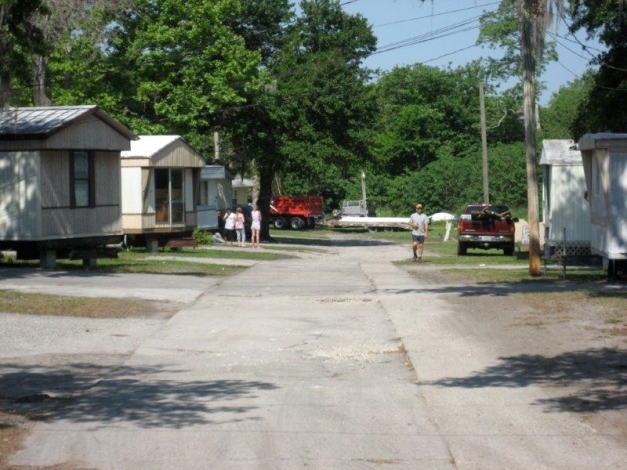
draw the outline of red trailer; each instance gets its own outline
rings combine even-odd
[[[323,204],[323,199],[319,196],[273,196],[270,205],[270,221],[276,229],[283,229],[290,228],[295,230],[299,230],[305,228],[314,228],[316,224],[324,221]]]

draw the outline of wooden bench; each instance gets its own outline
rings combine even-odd
[[[180,239],[169,239],[167,243],[165,244],[165,248],[177,249],[181,249],[185,247],[190,247],[195,249],[198,245],[198,241],[193,238],[182,238]]]

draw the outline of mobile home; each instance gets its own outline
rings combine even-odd
[[[74,257],[93,260],[95,250],[122,240],[120,182],[120,152],[129,149],[135,135],[96,106],[54,107],[13,108],[0,111],[0,238],[0,248],[15,250],[19,259],[40,259],[42,267],[54,267],[57,258]]]
[[[586,181],[587,193],[590,209],[592,230],[591,247],[593,252],[603,257],[604,265],[610,277],[627,272],[627,134],[599,133],[584,135],[579,141]]]
[[[197,209],[199,194],[200,171],[205,165],[205,159],[178,135],[144,135],[132,142],[130,149],[121,153],[122,200],[122,228],[128,244],[162,245],[172,238],[177,238],[190,235],[197,226]]]
[[[200,203],[198,207],[198,228],[205,230],[214,230],[219,228],[218,218],[223,214],[225,210],[232,208],[233,196],[233,186],[232,188],[233,174],[225,165],[213,164],[202,167],[200,178]]]
[[[569,139],[543,140],[540,164],[543,170],[542,212],[545,229],[545,252],[553,253],[584,256],[590,254],[591,227],[590,220],[590,208],[585,196],[586,186],[581,153],[575,141]]]

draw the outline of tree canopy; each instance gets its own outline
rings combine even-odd
[[[482,199],[481,142],[478,84],[485,83],[490,199],[520,208],[526,204],[524,128],[520,118],[523,107],[522,87],[500,90],[503,80],[521,74],[519,0],[503,0],[496,12],[483,15],[478,42],[506,50],[502,61],[481,60],[456,68],[440,68],[417,64],[376,73],[364,66],[364,60],[377,49],[377,38],[365,17],[345,13],[339,0],[301,0],[297,9],[289,0],[201,0],[186,3],[175,0],[90,0],[87,10],[83,0],[18,0],[0,0],[0,81],[4,105],[45,104],[98,104],[138,134],[179,134],[209,160],[214,150],[214,132],[220,132],[222,161],[244,176],[255,175],[260,183],[259,202],[263,211],[273,192],[323,195],[328,210],[338,207],[343,199],[361,198],[361,171],[366,173],[369,203],[387,215],[407,214],[418,199],[427,205],[429,211],[458,211],[464,204]],[[563,15],[571,15],[573,31],[582,28],[598,36],[609,49],[597,59],[598,72],[593,70],[560,90],[540,112],[542,128],[539,138],[575,138],[587,131],[623,130],[627,125],[625,99],[626,21],[620,16],[617,1],[574,0]],[[551,44],[543,56],[534,51],[538,65],[555,57]]]

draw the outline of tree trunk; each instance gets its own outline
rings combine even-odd
[[[32,54],[31,58],[33,78],[33,95],[34,105],[38,107],[52,106],[52,100],[46,95],[46,79],[48,58],[37,54]]]
[[[259,167],[259,193],[258,200],[252,202],[257,204],[262,216],[262,221],[260,235],[260,239],[266,241],[270,240],[270,235],[269,231],[270,223],[270,202],[272,195],[272,181],[275,173],[270,169]]]
[[[535,103],[534,83],[535,77],[535,60],[532,47],[532,23],[536,0],[523,0],[521,15],[521,51],[523,59],[523,89],[526,154],[528,209],[529,237],[529,272],[531,276],[537,276],[541,274],[538,209],[538,193],[536,171]]]
[[[4,67],[1,67],[0,74],[0,110],[5,108],[8,104],[8,102],[11,90],[10,83],[11,75],[9,71],[4,69]]]
[[[9,99],[11,91],[11,68],[6,60],[7,54],[6,56],[7,47],[1,30],[0,33],[0,58],[3,58],[0,62],[0,109],[4,109],[9,103]]]

